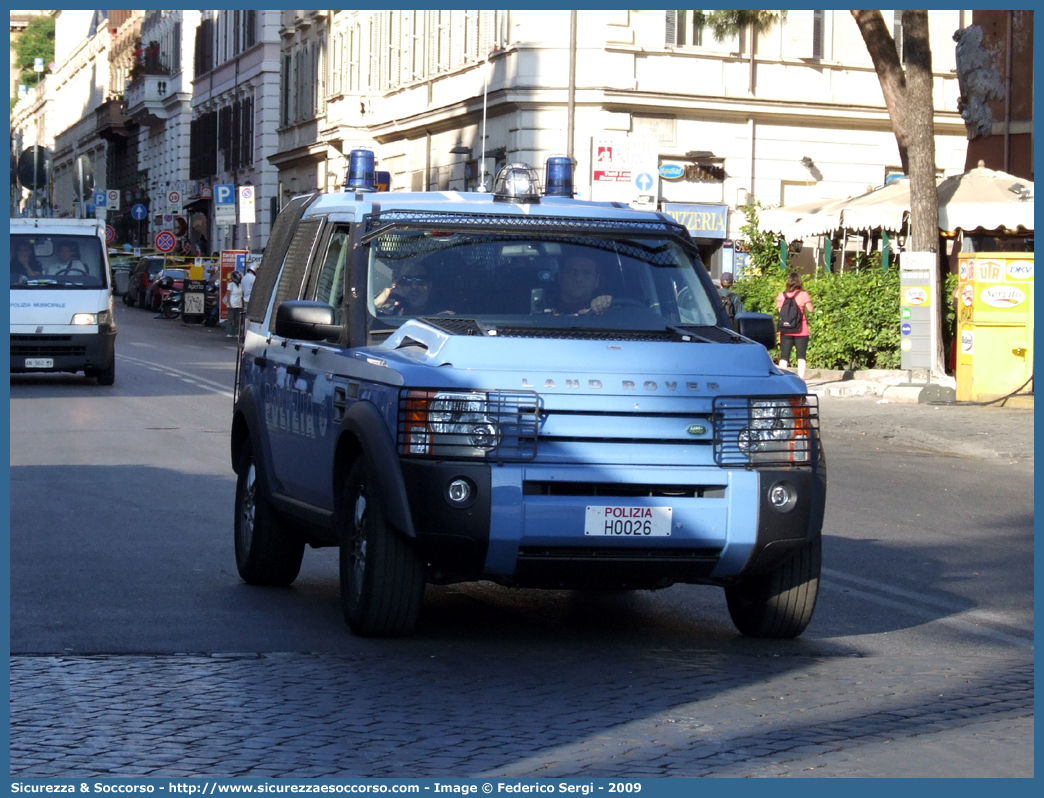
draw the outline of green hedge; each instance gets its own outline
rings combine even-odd
[[[804,288],[809,292],[815,311],[809,318],[810,334],[807,361],[809,368],[840,369],[899,369],[900,361],[899,273],[895,268],[883,272],[873,260],[865,268],[838,273],[819,272],[813,277],[803,277]],[[775,301],[785,282],[785,272],[771,269],[769,274],[741,279],[733,286],[748,311],[769,313],[778,320]],[[773,358],[778,359],[778,346]]]

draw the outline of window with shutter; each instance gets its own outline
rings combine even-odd
[[[283,58],[283,68],[281,74],[281,124],[285,126],[289,124],[290,116],[290,94],[291,86],[290,82],[291,68],[291,55],[285,54]]]
[[[665,13],[665,45],[677,45],[677,33],[678,11],[674,10],[667,10]]]
[[[822,59],[824,55],[824,10],[813,10],[813,17],[812,52],[812,59]]]

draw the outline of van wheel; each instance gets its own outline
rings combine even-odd
[[[354,633],[363,636],[399,636],[411,633],[415,626],[425,587],[425,569],[412,541],[388,526],[380,494],[365,461],[365,456],[360,456],[350,470],[341,496],[340,529],[340,579],[342,608],[346,621]]]
[[[234,537],[237,569],[243,580],[252,585],[283,586],[291,584],[298,575],[303,558],[304,540],[294,535],[282,525],[278,517],[262,493],[257,466],[249,442],[244,447],[239,464],[235,506]]]
[[[737,629],[746,636],[762,638],[792,638],[801,634],[810,622],[816,602],[821,569],[821,536],[817,535],[813,540],[805,544],[796,554],[769,573],[750,578],[725,588],[728,610]]]
[[[98,386],[110,386],[114,384],[115,378],[115,359],[105,369],[89,369],[85,371],[85,376],[96,378]]]

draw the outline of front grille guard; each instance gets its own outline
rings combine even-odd
[[[713,449],[715,462],[722,467],[743,467],[747,468],[793,466],[815,466],[821,455],[820,448],[818,396],[810,395],[722,396],[714,398],[712,413],[714,429]]]
[[[493,445],[477,447],[475,436],[458,428],[451,432],[437,431],[441,425],[428,418],[426,409],[438,394],[466,394],[470,391],[430,390],[402,390],[399,399],[397,429],[397,446],[399,455],[424,459],[480,459],[498,463],[533,461],[537,455],[540,412],[540,396],[534,391],[502,391],[476,392],[475,396],[486,396],[482,421],[472,421],[471,427],[477,427],[478,439]]]

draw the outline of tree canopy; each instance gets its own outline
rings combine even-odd
[[[54,60],[55,48],[55,19],[49,15],[33,16],[24,30],[13,43],[16,59],[15,67],[22,71],[21,82],[28,86],[35,86],[44,75],[33,71],[35,58],[42,58],[45,66]]]

